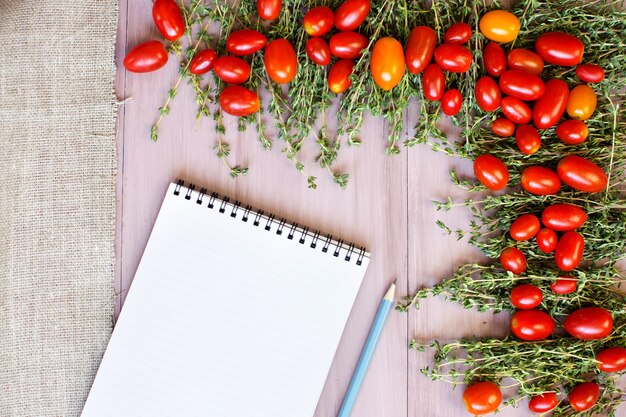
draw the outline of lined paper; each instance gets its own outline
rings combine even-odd
[[[311,237],[303,244],[298,243],[299,234],[292,240],[287,239],[288,224],[281,235],[276,234],[276,221],[270,231],[265,231],[265,221],[253,227],[254,214],[244,223],[241,212],[234,218],[230,216],[231,206],[223,213],[219,212],[219,199],[213,209],[208,208],[206,196],[202,204],[196,204],[198,193],[192,191],[190,200],[185,199],[186,187],[178,196],[174,195],[175,184],[171,183],[83,411],[82,417],[160,417],[311,417],[314,412],[343,330],[370,258],[364,257],[360,266],[355,263],[356,253],[349,262],[344,259],[346,249],[337,257],[333,256],[334,245],[324,254],[321,240],[315,249],[310,247]]]

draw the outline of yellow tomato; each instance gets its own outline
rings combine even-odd
[[[589,119],[595,110],[597,102],[595,91],[588,85],[584,84],[576,87],[570,91],[566,109],[569,116],[574,119],[583,121]]]
[[[400,82],[405,72],[405,63],[403,47],[399,41],[390,37],[386,37],[378,40],[375,44],[372,51],[370,65],[370,69],[374,80],[379,87],[386,91],[390,90]]]
[[[518,35],[520,28],[520,21],[515,15],[507,11],[501,10],[494,10],[487,13],[480,19],[479,28],[483,35],[490,40],[501,43],[507,43],[515,40]]]

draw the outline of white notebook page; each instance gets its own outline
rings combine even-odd
[[[265,220],[257,227],[253,226],[254,214],[243,223],[241,207],[236,218],[230,216],[232,206],[227,207],[225,213],[219,213],[219,199],[212,210],[207,207],[207,195],[201,205],[195,203],[199,193],[194,190],[189,201],[185,199],[186,187],[175,197],[173,183],[169,188],[133,282],[83,411],[82,417],[160,417],[311,417],[314,412],[344,327],[369,261],[367,256],[356,266],[356,252],[350,261],[344,261],[346,249],[337,257],[333,256],[334,244],[327,253],[322,253],[323,239],[319,241],[316,250],[310,247],[311,235],[304,244],[298,243],[300,232],[291,240],[287,239],[288,224],[281,235],[276,235],[277,221],[269,232],[264,229]]]

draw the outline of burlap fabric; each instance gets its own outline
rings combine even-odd
[[[0,275],[0,416],[74,416],[79,415],[110,333],[112,322],[113,294],[115,189],[115,99],[113,91],[115,38],[117,23],[117,0],[54,0],[24,1],[0,0]]]

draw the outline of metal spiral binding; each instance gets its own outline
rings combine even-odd
[[[318,230],[313,231],[306,227],[299,227],[297,223],[290,223],[284,217],[277,220],[274,214],[264,214],[263,210],[256,211],[249,205],[243,206],[239,200],[230,203],[230,198],[225,196],[221,198],[214,191],[209,195],[205,187],[196,192],[194,183],[186,186],[180,179],[176,184],[173,194],[177,196],[183,191],[185,200],[192,200],[195,191],[197,195],[194,201],[199,205],[205,205],[210,209],[218,208],[218,213],[225,213],[229,208],[229,217],[237,219],[240,212],[239,219],[244,222],[248,222],[250,215],[254,215],[253,225],[257,227],[264,221],[263,230],[272,231],[276,222],[275,235],[283,235],[286,226],[288,228],[287,239],[294,240],[295,234],[299,233],[298,243],[304,245],[310,236],[310,248],[316,249],[321,238],[323,243],[321,251],[328,254],[332,245],[333,249],[330,253],[337,258],[345,251],[344,261],[349,262],[356,256],[355,264],[361,266],[367,253],[364,247],[357,248],[353,243],[346,244],[343,240],[334,240],[330,234],[323,237]]]

